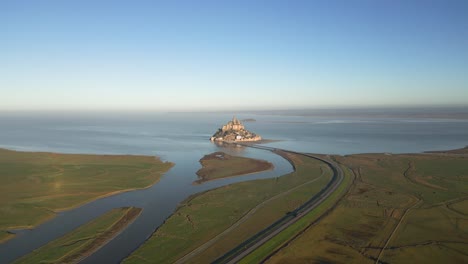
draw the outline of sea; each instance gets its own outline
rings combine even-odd
[[[97,200],[78,208],[63,212],[51,220],[31,230],[11,230],[18,234],[14,239],[0,245],[0,261],[8,263],[87,222],[113,208],[124,206],[136,206],[144,209],[139,218],[123,232],[100,250],[83,261],[83,263],[118,263],[144,242],[174,211],[179,203],[193,194],[241,181],[278,177],[292,171],[292,166],[285,160],[269,151],[239,146],[219,146],[208,139],[219,128],[235,116],[242,121],[247,129],[266,138],[265,146],[310,153],[345,155],[360,153],[417,153],[428,151],[461,148],[468,145],[468,108],[398,109],[344,109],[280,111],[163,113],[157,112],[0,112],[0,148],[22,151],[37,151],[69,153],[153,155],[176,164],[159,182],[150,188],[123,193]],[[230,154],[267,160],[276,165],[274,170],[260,173],[210,182],[199,185],[191,184],[197,179],[196,172],[201,167],[199,160],[205,155],[217,151],[224,151]]]
[[[266,139],[275,141],[266,145],[297,151],[330,154],[347,154],[377,152],[408,153],[465,147],[468,143],[468,108],[455,108],[451,111],[444,109],[426,109],[399,111],[389,109],[386,115],[383,109],[371,110],[354,110],[316,111],[288,111],[225,113],[175,113],[121,112],[0,112],[0,147],[10,149],[30,151],[50,151],[66,153],[91,153],[156,155],[169,160],[172,154],[180,152],[197,152],[201,149],[211,149],[212,144],[207,140],[220,127],[235,116],[241,120],[254,119],[255,121],[244,122],[245,127]]]

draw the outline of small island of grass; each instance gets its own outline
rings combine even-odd
[[[133,207],[123,207],[114,209],[91,221],[81,226],[69,233],[37,249],[14,262],[15,264],[24,263],[77,263],[96,251],[120,233],[140,215],[142,209]]]
[[[358,154],[342,156],[334,155],[330,156],[344,171],[344,179],[336,190],[317,207],[236,263],[406,263],[410,260],[416,263],[467,263],[468,219],[468,177],[467,148],[432,154]],[[175,213],[168,218],[143,245],[131,254],[123,263],[140,263],[144,260],[150,260],[154,263],[226,263],[220,257],[239,245],[247,245],[247,240],[285,215],[291,212],[319,193],[331,180],[333,173],[326,164],[307,156],[287,152],[281,154],[294,164],[295,172],[277,178],[248,181],[236,183],[191,196],[181,203]]]
[[[200,161],[202,167],[197,173],[199,179],[195,183],[199,184],[208,181],[218,179],[249,174],[273,169],[274,165],[269,162],[262,160],[241,157],[233,156],[227,154],[223,152],[217,152],[204,156]]]

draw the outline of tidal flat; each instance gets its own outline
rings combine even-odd
[[[151,263],[171,263],[176,261],[197,263],[207,263],[219,257],[219,253],[230,249],[260,230],[266,227],[288,212],[293,210],[319,191],[330,181],[332,173],[325,164],[312,158],[290,153],[281,153],[294,164],[295,171],[277,178],[249,181],[232,184],[189,197],[179,207],[154,234],[151,238],[124,261],[124,263],[138,263],[143,259]],[[191,258],[183,261],[179,259],[189,254]]]
[[[200,161],[202,168],[196,172],[200,180],[198,180],[193,183],[200,184],[204,182],[218,179],[238,176],[250,174],[273,169],[274,165],[268,161],[250,158],[234,156],[221,152],[214,152],[203,157]]]
[[[426,263],[452,262],[459,263],[466,261],[466,247],[468,243],[468,209],[467,205],[468,175],[468,148],[452,151],[415,154],[358,154],[342,156],[337,155],[329,156],[345,170],[345,179],[341,187],[321,205],[243,259],[241,263],[263,262],[276,263],[329,262],[372,263],[376,261],[391,262],[415,258]],[[142,260],[152,263],[191,263],[212,262],[273,222],[299,206],[329,181],[331,173],[318,161],[290,153],[283,154],[294,164],[296,169],[293,173],[274,179],[237,183],[195,195],[183,202],[176,211],[153,235],[147,242],[126,259],[124,263],[133,263]]]
[[[123,193],[97,200],[74,209],[60,212],[58,216],[31,230],[13,231],[19,235],[11,239],[12,234],[6,231],[0,231],[0,239],[7,242],[0,244],[0,254],[2,258],[11,261],[95,218],[113,208],[133,206],[145,209],[139,218],[122,233],[83,262],[88,263],[121,261],[140,245],[169,217],[183,200],[192,195],[237,182],[276,177],[287,174],[291,171],[289,163],[271,152],[246,148],[227,149],[218,147],[207,140],[215,128],[232,118],[232,114],[219,113],[173,114],[126,114],[98,113],[86,116],[80,114],[64,116],[58,114],[28,113],[16,114],[4,113],[0,115],[0,147],[24,151],[35,151],[69,153],[118,154],[157,156],[177,164],[165,174],[158,183],[147,189]],[[279,140],[265,144],[269,146],[301,152],[347,155],[357,153],[415,153],[431,150],[450,149],[466,145],[468,138],[467,129],[468,123],[465,119],[451,118],[440,118],[357,116],[341,116],[342,112],[334,116],[309,116],[243,113],[240,118],[256,118],[256,122],[248,123],[252,130],[266,137]],[[199,161],[205,154],[222,151],[231,155],[267,160],[275,165],[275,170],[262,172],[262,176],[253,175],[225,178],[198,185],[191,185],[197,178],[196,171],[200,169]],[[465,205],[461,202],[449,206],[458,211],[463,210]],[[64,227],[57,230],[56,226]]]
[[[65,154],[42,152],[23,152],[0,149],[0,215],[0,229],[3,233],[2,237],[12,238],[11,234],[5,231],[15,229],[30,229],[53,217],[61,211],[82,205],[93,200],[121,192],[149,187],[157,182],[163,174],[174,165],[169,162],[163,162],[156,157],[146,156],[120,155],[99,155]]]

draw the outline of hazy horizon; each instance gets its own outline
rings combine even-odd
[[[148,110],[121,110],[117,109],[109,110],[89,110],[91,109],[70,110],[0,110],[0,116],[11,117],[55,116],[80,117],[117,118],[126,116],[135,118],[154,115],[169,114],[181,115],[202,114],[228,114],[234,116],[242,116],[245,118],[264,115],[283,116],[323,117],[330,118],[422,118],[451,119],[468,120],[468,106],[422,106],[400,107],[332,107],[310,108],[262,109],[230,109],[208,110],[191,110],[187,111],[183,110],[168,111]]]
[[[253,107],[249,106],[243,107],[239,107],[235,106],[222,108],[210,107],[199,107],[187,108],[181,107],[160,109],[156,108],[91,108],[32,108],[4,109],[0,108],[0,113],[13,112],[96,112],[143,112],[166,113],[191,113],[204,112],[208,113],[223,112],[233,113],[238,112],[255,112],[296,111],[321,111],[334,110],[338,111],[355,110],[422,110],[426,109],[437,110],[445,110],[449,109],[454,110],[461,110],[468,111],[468,104],[423,104],[419,105],[415,104],[413,105],[343,105],[321,106],[315,106],[304,107],[291,105],[286,107]]]
[[[272,110],[322,108],[431,107],[468,106],[468,34],[468,1],[430,1],[238,1],[230,3],[214,1],[177,1],[165,2],[139,1],[135,3],[116,1],[83,1],[75,2],[53,1],[1,1],[0,6],[0,84],[0,111],[205,111]]]

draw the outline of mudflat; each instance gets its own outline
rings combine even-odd
[[[468,243],[468,204],[467,200],[468,180],[468,159],[463,150],[457,150],[455,154],[440,153],[432,154],[361,154],[342,156],[329,156],[346,172],[343,188],[333,194],[329,203],[325,202],[298,221],[301,225],[296,228],[285,230],[243,259],[240,263],[303,263],[307,262],[348,263],[401,263],[411,259],[419,263],[465,263],[467,259],[466,250]],[[295,165],[295,172],[278,178],[237,183],[196,195],[183,202],[178,209],[153,235],[150,239],[126,259],[124,263],[137,263],[142,259],[150,259],[159,262],[180,262],[207,263],[213,261],[286,213],[292,211],[317,192],[328,182],[331,173],[323,170],[319,162],[288,152],[285,157]]]
[[[242,157],[232,156],[223,152],[215,152],[205,156],[199,161],[202,165],[201,169],[197,171],[197,175],[199,176],[199,180],[195,181],[196,184],[200,184],[207,181],[223,178],[238,176],[259,172],[273,169],[274,167],[272,163],[262,160],[255,159]]]
[[[155,232],[144,244],[122,262],[127,263],[139,263],[143,260],[155,263],[210,263],[222,254],[234,247],[257,232],[268,226],[284,215],[298,207],[317,193],[331,180],[332,172],[325,164],[315,159],[291,153],[280,153],[294,164],[295,171],[277,178],[248,181],[228,185],[191,196],[181,203],[176,211]]]

